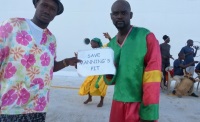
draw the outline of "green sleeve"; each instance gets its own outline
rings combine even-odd
[[[158,120],[159,116],[159,104],[151,104],[147,106],[144,106],[143,102],[142,104],[141,102],[140,108],[139,115],[140,113],[140,118],[144,120]]]

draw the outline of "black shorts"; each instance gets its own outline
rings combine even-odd
[[[45,122],[46,114],[47,113],[30,113],[28,114],[21,114],[13,115],[1,114],[0,117],[0,122]]]

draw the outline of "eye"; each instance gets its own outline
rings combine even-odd
[[[43,7],[47,8],[49,6],[46,4],[42,4]]]
[[[117,16],[119,13],[120,12],[113,12],[112,15]]]
[[[126,15],[127,13],[128,12],[124,11],[123,10],[122,15]]]
[[[56,8],[52,7],[51,8],[51,9],[54,13],[56,10]]]

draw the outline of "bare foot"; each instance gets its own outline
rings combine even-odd
[[[92,100],[93,99],[89,98],[83,103],[86,104],[89,102],[92,102]]]
[[[102,107],[103,106],[103,102],[101,102],[96,106],[98,107]]]

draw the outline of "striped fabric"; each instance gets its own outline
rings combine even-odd
[[[145,120],[157,120],[159,116],[159,101],[160,91],[161,73],[161,59],[160,50],[158,42],[155,37],[154,34],[150,33],[147,37],[147,53],[145,57],[145,71],[143,77],[143,99],[142,103],[140,107],[140,117]]]

